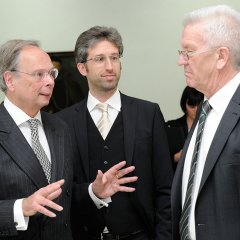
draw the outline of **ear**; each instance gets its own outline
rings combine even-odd
[[[230,56],[230,52],[228,48],[226,47],[221,47],[216,51],[218,51],[218,55],[217,66],[218,69],[222,69],[227,63],[229,60]]]
[[[15,87],[14,86],[14,79],[12,75],[12,72],[8,71],[4,72],[3,76],[3,80],[4,80],[7,87],[8,91],[12,91],[10,92],[14,91]]]
[[[87,74],[86,65],[83,63],[79,63],[78,62],[77,67],[80,73],[84,76],[88,75]]]

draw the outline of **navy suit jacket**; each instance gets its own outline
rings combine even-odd
[[[57,212],[57,218],[49,218],[39,213],[30,217],[28,227],[26,231],[17,231],[15,225],[13,215],[13,206],[16,199],[25,198],[29,196],[39,189],[48,185],[44,172],[36,156],[17,125],[15,123],[2,103],[0,106],[0,238],[9,239],[40,240],[71,240],[70,217],[71,190],[72,186],[72,153],[70,145],[70,138],[69,133],[66,129],[66,124],[56,117],[42,111],[41,115],[44,128],[51,152],[52,172],[51,181],[53,182],[61,179],[65,179],[65,184],[63,185],[62,192],[59,198],[54,200],[65,209],[61,212]]]
[[[121,94],[122,107],[121,108],[123,119],[125,153],[127,165],[134,165],[136,168],[133,174],[139,177],[138,181],[132,185],[136,188],[135,192],[129,194],[130,200],[135,208],[138,212],[149,233],[154,239],[165,240],[171,239],[170,191],[172,180],[172,170],[170,156],[168,147],[164,121],[162,114],[158,105],[150,102],[134,98]],[[72,218],[73,226],[73,233],[80,237],[81,226],[86,229],[90,225],[94,225],[94,219],[97,215],[99,211],[89,196],[88,191],[88,187],[90,183],[89,174],[88,147],[87,116],[87,98],[83,101],[57,114],[69,124],[75,151],[74,170],[73,206],[74,206]]]
[[[240,87],[238,87],[227,108],[221,120],[214,137],[208,153],[201,181],[195,209],[195,216],[196,240],[202,240],[210,239],[213,240],[235,240],[240,239],[240,152],[240,123],[239,119],[240,115]],[[182,177],[185,158],[190,141],[197,122],[197,117],[186,141],[174,178],[172,189],[172,196],[171,200],[172,204],[173,232],[173,240],[180,240],[179,231],[179,224],[182,206],[181,199],[182,191]]]

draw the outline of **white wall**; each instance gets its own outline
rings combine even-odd
[[[125,47],[124,56],[122,60],[123,64],[122,76],[119,87],[121,91],[129,95],[153,101],[159,103],[166,120],[178,117],[182,115],[179,104],[180,98],[182,91],[185,86],[185,81],[182,69],[176,65],[178,57],[177,51],[180,47],[180,42],[182,27],[182,18],[185,13],[196,8],[218,4],[228,4],[240,10],[240,4],[239,0],[230,0],[226,1],[214,0],[148,0],[60,0],[1,0],[0,5],[1,12],[0,17],[0,45],[9,39],[18,38],[39,40],[43,49],[47,51],[73,51],[75,42],[79,34],[90,27],[96,25],[103,25],[116,27],[122,35]],[[0,100],[4,97],[0,94]]]

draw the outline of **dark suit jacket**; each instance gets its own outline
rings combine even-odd
[[[208,153],[202,177],[195,210],[196,232],[196,240],[202,240],[210,239],[213,240],[236,240],[240,239],[240,167],[240,123],[239,119],[240,113],[240,87],[238,87],[227,108],[221,120],[214,137]],[[172,188],[172,203],[173,225],[173,232],[174,240],[179,240],[179,222],[181,211],[181,187],[184,162],[188,146],[197,121],[196,120],[193,126],[186,141],[181,158],[176,171]]]
[[[169,145],[170,153],[172,159],[173,169],[175,173],[175,171],[177,166],[177,162],[174,161],[174,154],[178,153],[183,147],[188,134],[188,128],[187,124],[186,115],[183,115],[183,116],[177,119],[166,122],[166,128],[168,140]]]
[[[65,183],[63,186],[62,193],[56,202],[62,206],[64,210],[58,213],[56,218],[48,218],[39,213],[29,218],[29,223],[27,231],[17,231],[15,225],[13,217],[13,206],[16,199],[24,198],[29,196],[39,189],[47,185],[48,183],[41,166],[32,149],[21,132],[19,128],[6,110],[3,104],[0,105],[0,238],[8,239],[41,240],[72,240],[70,225],[70,208],[71,198],[72,176],[72,154],[70,146],[70,138],[66,129],[66,125],[59,119],[46,113],[42,112],[42,121],[51,152],[52,170],[52,182],[65,178]]]
[[[133,174],[140,178],[133,186],[137,188],[134,193],[129,194],[130,200],[141,217],[143,222],[151,235],[160,240],[171,239],[170,198],[170,190],[172,179],[172,171],[163,117],[157,104],[152,103],[134,98],[121,94],[124,135],[125,153],[127,165],[133,165],[137,168]],[[94,224],[94,217],[99,211],[89,196],[88,192],[88,188],[90,181],[89,176],[87,118],[87,98],[79,103],[57,114],[61,117],[68,123],[71,130],[75,152],[74,173],[74,181],[73,200],[75,208],[73,211],[73,223],[76,227],[73,232],[79,232],[82,224],[86,229],[88,224]]]

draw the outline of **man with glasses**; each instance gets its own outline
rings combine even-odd
[[[121,59],[123,52],[123,46],[121,37],[117,30],[113,28],[95,26],[82,33],[76,42],[75,53],[76,64],[80,73],[88,78],[89,90],[88,98],[73,106],[57,114],[68,123],[75,151],[74,166],[74,181],[72,211],[72,227],[74,239],[104,239],[147,240],[152,239],[171,240],[170,197],[170,189],[173,176],[166,135],[163,116],[157,104],[127,96],[119,92],[118,87],[121,71]],[[123,159],[126,166],[134,166],[135,170],[124,178],[122,173],[117,174],[115,179],[107,190],[104,186],[104,181],[91,184],[94,180],[97,172],[104,174],[108,173],[108,169],[122,163]],[[125,185],[127,178],[136,175],[138,180]]]
[[[11,40],[0,46],[0,86],[5,95],[4,101],[0,106],[0,238],[4,239],[45,240],[71,240],[72,236],[70,226],[70,211],[72,180],[72,154],[70,144],[70,137],[65,124],[55,116],[39,111],[42,107],[48,104],[58,72],[53,66],[50,58],[47,53],[40,49],[37,43],[33,41],[17,40]]]
[[[182,49],[179,57],[178,64],[183,66],[187,84],[204,94],[204,102],[201,107],[182,152],[174,178],[172,190],[173,240],[181,240],[189,239],[194,240],[233,240],[240,239],[240,203],[239,199],[240,187],[240,156],[239,152],[240,142],[240,72],[240,13],[229,6],[219,5],[196,10],[186,15],[184,21],[184,27],[182,35]]]

